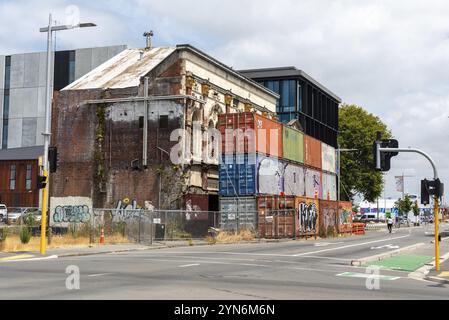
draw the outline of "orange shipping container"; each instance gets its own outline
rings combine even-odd
[[[225,114],[219,116],[219,127],[222,137],[222,154],[260,153],[280,158],[283,156],[282,135],[283,135],[282,124],[278,122],[254,113],[247,112],[243,113]]]
[[[319,230],[319,199],[314,199],[302,197],[297,197],[295,200],[295,205],[297,214],[296,227],[296,232],[298,236],[310,236],[317,235]]]
[[[321,169],[322,167],[322,151],[321,142],[318,140],[314,138],[307,135],[304,135],[304,156],[305,164],[312,167]]]

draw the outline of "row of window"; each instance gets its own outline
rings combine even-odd
[[[10,190],[12,191],[16,190],[17,170],[16,165],[11,165],[10,168],[9,189]],[[28,191],[32,189],[32,165],[27,165],[26,167],[25,186],[27,191]]]
[[[280,95],[280,98],[277,102],[277,113],[291,112],[300,111],[302,110],[302,88],[298,84],[296,80],[275,80],[271,81],[260,81],[259,83],[274,92]]]

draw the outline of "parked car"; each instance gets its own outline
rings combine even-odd
[[[40,223],[42,218],[42,213],[40,209],[34,208],[26,208],[22,214],[22,218],[27,218],[25,217],[31,216],[33,219],[35,223]]]
[[[0,204],[0,222],[6,222],[6,220],[8,212],[6,205],[2,204]]]
[[[24,209],[20,208],[14,208],[10,210],[7,215],[7,223],[17,223],[22,216],[23,212],[24,214]]]

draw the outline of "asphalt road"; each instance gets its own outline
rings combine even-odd
[[[362,237],[340,238],[331,240],[229,245],[200,246],[89,256],[27,261],[0,262],[0,299],[105,299],[198,300],[298,299],[449,299],[449,286],[412,278],[408,272],[382,270],[378,290],[368,290],[366,267],[354,267],[350,265],[351,260],[370,256],[425,242],[420,252],[432,255],[431,236],[425,235],[425,228],[397,229],[393,234],[374,231]],[[66,288],[67,266],[77,266],[80,271],[80,290],[70,290]],[[449,245],[446,241],[442,246],[442,254],[449,252]]]

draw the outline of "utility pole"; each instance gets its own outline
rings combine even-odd
[[[53,26],[52,14],[49,14],[49,20],[48,27],[40,28],[40,33],[47,33],[47,57],[46,90],[45,126],[45,130],[43,134],[44,138],[43,172],[43,177],[45,177],[46,185],[43,190],[42,203],[41,234],[40,247],[40,253],[45,255],[46,249],[46,234],[47,216],[49,192],[49,166],[48,157],[51,133],[51,106],[53,97],[51,87],[52,86],[51,79],[53,55],[52,48],[52,42],[53,32],[73,29],[78,28],[93,27],[97,26],[92,23],[79,23],[76,25],[67,25]]]

